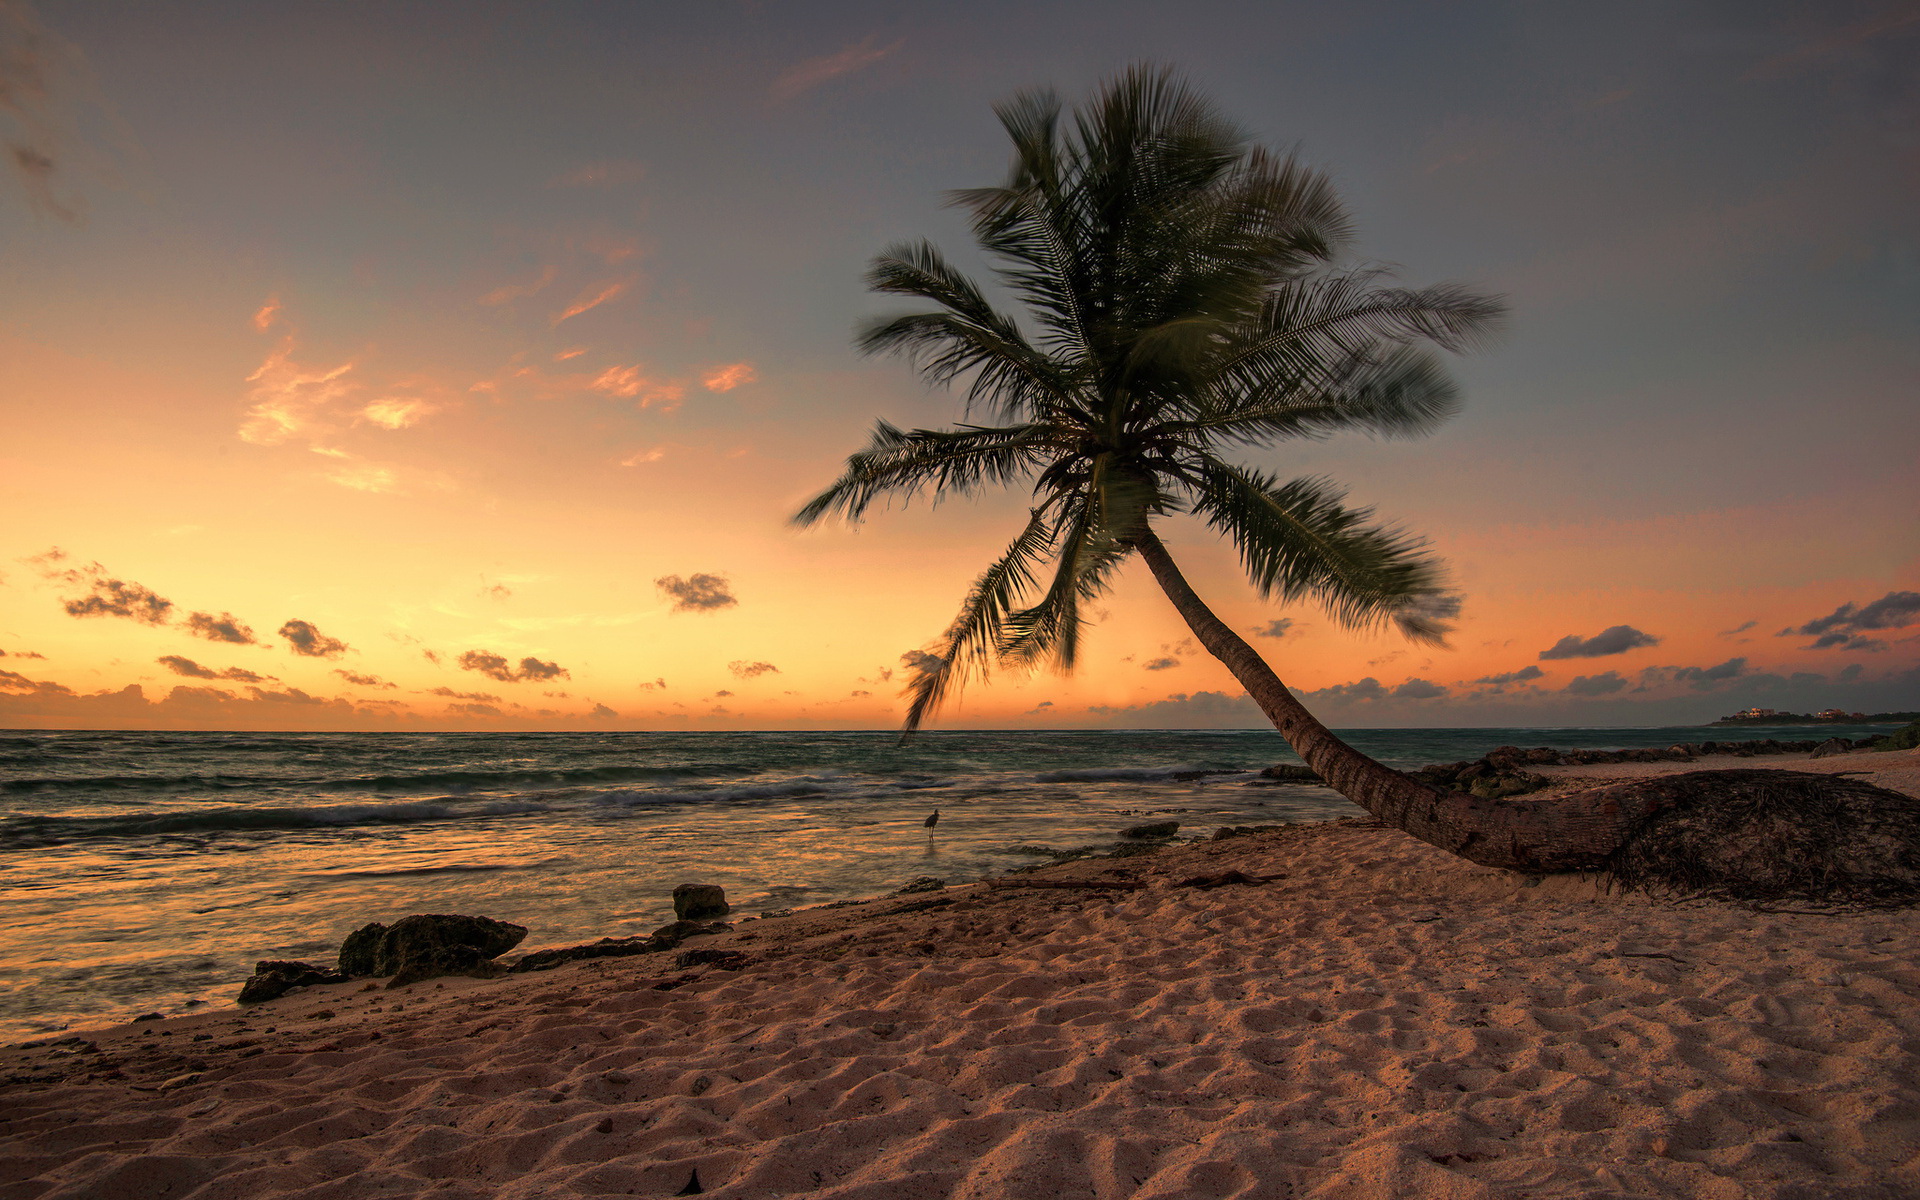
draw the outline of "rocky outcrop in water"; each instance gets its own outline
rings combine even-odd
[[[484,917],[449,914],[422,914],[405,917],[390,926],[372,923],[352,932],[342,943],[338,959],[341,975],[360,977],[391,977],[388,987],[397,987],[425,979],[454,975],[488,977],[502,971],[492,961],[521,942],[528,932],[523,926]]]
[[[1873,745],[1874,738],[1782,741],[1767,739],[1733,742],[1709,741],[1677,744],[1664,748],[1641,748],[1617,750],[1499,747],[1477,760],[1430,765],[1409,773],[1414,777],[1436,787],[1468,792],[1489,799],[1533,792],[1556,782],[1526,768],[1531,766],[1554,765],[1567,766],[1627,762],[1690,762],[1700,756],[1725,755],[1740,757],[1819,751],[1825,745],[1825,753],[1838,753]]]
[[[301,961],[265,960],[256,963],[254,974],[243,985],[237,1000],[242,1004],[252,1004],[278,998],[293,988],[344,982],[349,978],[344,974]]]
[[[727,916],[732,911],[720,885],[684,883],[673,888],[672,897],[676,919],[684,921],[698,921]]]

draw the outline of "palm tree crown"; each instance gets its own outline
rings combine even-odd
[[[1009,316],[926,241],[893,246],[875,260],[868,278],[873,290],[931,301],[934,309],[878,320],[860,335],[863,350],[907,354],[932,383],[966,380],[968,417],[980,410],[991,422],[904,431],[882,421],[840,478],[794,517],[805,525],[836,513],[857,521],[883,495],[972,494],[989,485],[1024,483],[1033,489],[1030,519],[1003,555],[978,578],[944,637],[913,675],[906,727],[911,731],[965,679],[997,664],[1073,666],[1085,603],[1106,590],[1118,565],[1152,538],[1155,518],[1187,511],[1232,540],[1260,594],[1286,601],[1310,597],[1351,628],[1392,622],[1411,638],[1438,643],[1454,610],[1441,568],[1420,539],[1378,523],[1322,478],[1283,479],[1227,460],[1227,451],[1352,429],[1390,437],[1424,433],[1456,410],[1457,396],[1433,349],[1465,350],[1503,311],[1499,302],[1457,286],[1398,288],[1379,269],[1335,265],[1351,226],[1325,175],[1259,148],[1169,70],[1139,67],[1125,73],[1068,116],[1052,93],[1028,93],[996,109],[1016,152],[1005,184],[952,194],[1025,318]]]

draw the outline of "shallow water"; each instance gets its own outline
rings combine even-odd
[[[351,928],[416,912],[474,912],[529,926],[523,949],[645,932],[671,919],[670,889],[679,882],[721,883],[742,914],[878,894],[924,874],[966,881],[1036,860],[1029,847],[1103,844],[1148,814],[1173,816],[1189,836],[1227,825],[1330,819],[1359,811],[1326,788],[1250,785],[1264,765],[1298,761],[1272,731],[931,732],[902,747],[892,733],[337,734],[0,732],[0,1040],[229,1001],[257,958],[328,959]],[[1402,767],[1474,757],[1495,746],[1612,747],[1814,735],[1799,728],[1360,730],[1342,734],[1383,761]],[[922,822],[936,806],[943,816],[931,835]],[[1851,737],[1870,730],[1821,727]]]

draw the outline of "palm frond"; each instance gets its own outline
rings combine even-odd
[[[930,488],[934,493],[970,494],[987,485],[1009,483],[1043,462],[1054,437],[1046,426],[1026,425],[1002,428],[962,427],[949,430],[902,430],[880,420],[865,449],[849,457],[842,477],[799,510],[791,520],[795,525],[808,526],[835,512],[857,522],[876,499],[891,492],[907,500]]]
[[[1003,555],[975,580],[961,608],[933,653],[916,665],[913,677],[902,692],[910,699],[904,732],[912,732],[971,676],[984,675],[991,667],[1009,610],[1035,585],[1034,567],[1053,547],[1056,537],[1055,523],[1044,506],[1031,511],[1029,522]]]
[[[1234,541],[1250,579],[1264,596],[1286,600],[1311,596],[1341,624],[1364,629],[1394,620],[1413,639],[1441,644],[1446,631],[1443,607],[1437,600],[1447,594],[1443,568],[1428,552],[1424,541],[1399,529],[1374,522],[1372,509],[1345,506],[1343,493],[1322,479],[1304,478],[1282,483],[1275,477],[1218,462],[1205,471],[1194,501],[1193,512]]]

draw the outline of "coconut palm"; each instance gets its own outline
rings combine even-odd
[[[997,110],[1015,153],[1005,184],[953,194],[1024,320],[999,309],[929,242],[894,245],[875,260],[867,279],[874,290],[930,303],[932,308],[876,321],[858,339],[864,351],[907,355],[933,384],[965,383],[969,424],[907,431],[882,422],[842,476],[794,517],[803,526],[836,514],[858,522],[878,499],[974,494],[993,485],[1028,485],[1032,511],[1005,553],[978,577],[941,640],[915,659],[905,730],[913,731],[966,681],[999,666],[1072,668],[1080,650],[1084,606],[1109,589],[1122,562],[1138,553],[1202,646],[1224,663],[1302,759],[1334,787],[1386,823],[1480,862],[1527,867],[1588,866],[1621,843],[1623,817],[1588,806],[1545,806],[1441,792],[1373,760],[1330,733],[1188,584],[1159,534],[1163,519],[1187,513],[1232,542],[1255,590],[1279,602],[1313,600],[1347,628],[1395,627],[1414,641],[1440,644],[1458,604],[1422,540],[1378,521],[1322,478],[1284,479],[1231,459],[1234,451],[1351,430],[1397,438],[1425,433],[1456,410],[1457,395],[1437,352],[1466,350],[1485,335],[1503,311],[1499,301],[1458,285],[1402,288],[1376,268],[1339,265],[1351,223],[1325,175],[1261,149],[1169,71],[1130,69],[1068,116],[1052,93],[1025,94]]]

